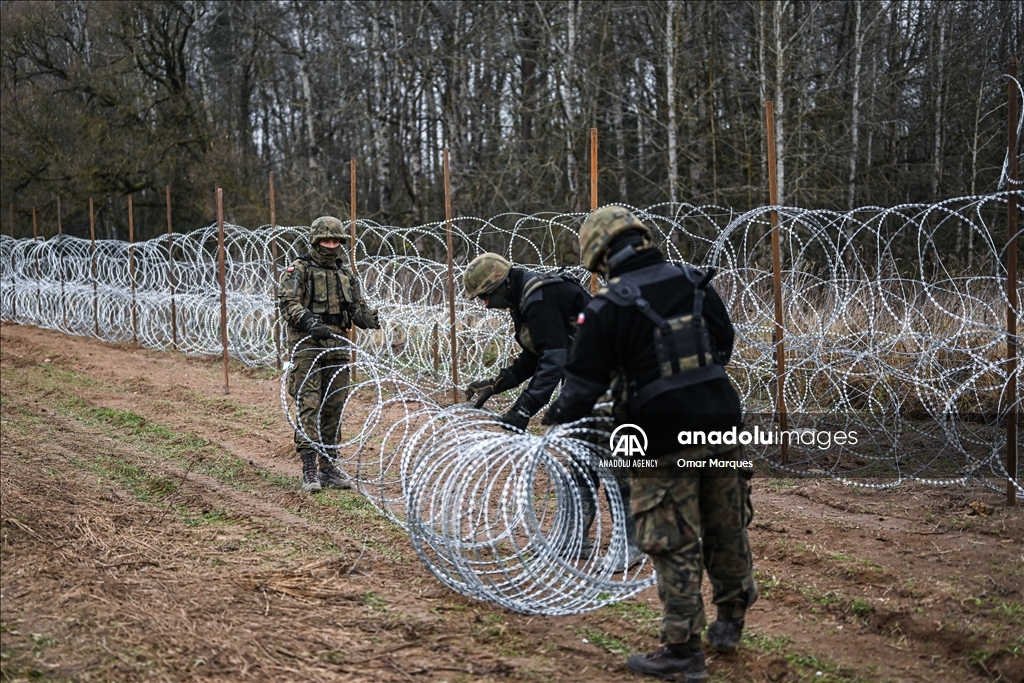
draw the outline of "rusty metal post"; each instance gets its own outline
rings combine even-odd
[[[272,299],[276,301],[276,288],[278,281],[278,264],[277,241],[274,232],[276,228],[276,211],[275,196],[274,173],[270,170],[269,178],[270,221],[271,235],[272,287]],[[279,308],[275,304],[275,313],[273,319],[273,333],[275,345],[275,366],[278,371],[282,370],[281,355],[280,314]]]
[[[17,316],[17,310],[16,281],[13,266],[11,270],[12,286],[12,320],[16,320]],[[13,203],[9,207],[9,226],[11,239],[14,240],[14,218]]]
[[[37,213],[36,207],[33,205],[32,210],[33,250],[35,255],[34,260],[37,300],[37,316],[41,301],[41,293],[40,272],[38,250],[36,243],[38,240]]]
[[[93,197],[89,197],[89,204],[90,226],[91,253],[91,266],[93,297],[94,329],[95,336],[99,339],[98,318],[98,303],[97,280],[96,248],[95,239],[95,218]]]
[[[67,331],[67,308],[65,282],[64,274],[63,247],[62,210],[60,197],[58,194],[57,199],[57,216],[58,238],[57,251],[58,249],[58,273],[61,289],[61,297],[60,295],[62,318],[63,331]]]
[[[443,153],[443,167],[446,225],[447,263],[447,289],[449,308],[450,338],[451,360],[452,364],[453,402],[457,403],[459,399],[458,356],[455,314],[454,283],[453,245],[451,222],[452,218],[449,157],[449,148],[445,147]]]
[[[437,377],[439,373],[440,362],[439,345],[439,332],[437,323],[435,323],[433,327],[432,334],[433,368],[434,376]]]
[[[133,342],[137,343],[137,318],[136,289],[134,265],[134,231],[133,208],[133,199],[130,193],[128,199],[129,244],[129,252],[128,259],[130,283],[132,296],[131,316],[132,320]]]
[[[592,127],[590,138],[590,164],[591,186],[591,212],[595,211],[598,207],[598,132],[596,127]],[[592,294],[596,294],[598,289],[598,274],[595,272],[590,275],[590,290]]]
[[[352,273],[354,278],[358,278],[356,270],[356,217],[357,213],[356,170],[356,160],[353,156],[350,161],[350,262]],[[354,382],[356,380],[355,373],[356,351],[355,347],[356,333],[356,328],[354,324],[349,329],[349,339],[352,344],[352,348],[350,362],[350,381]]]
[[[777,410],[779,417],[780,432],[788,431],[788,418],[786,409],[784,392],[785,382],[785,362],[781,270],[781,253],[778,212],[773,209],[770,213],[775,325],[775,350],[777,365]],[[766,124],[770,205],[777,206],[779,202],[776,171],[776,156],[773,102],[769,101],[765,103],[766,109]],[[781,463],[785,465],[789,463],[788,450],[788,443],[782,442],[780,446]]]
[[[172,212],[170,186],[169,184],[165,186],[165,198],[167,230],[168,268],[168,277],[170,292],[170,302],[172,337],[172,344],[175,351],[178,347],[175,290],[175,286],[173,250]]]
[[[1007,282],[1006,287],[1008,303],[1007,308],[1007,339],[1006,362],[1008,382],[1006,395],[1014,402],[1017,395],[1017,382],[1016,375],[1018,350],[1017,337],[1017,238],[1017,201],[1016,194],[1020,187],[1017,176],[1017,133],[1018,103],[1017,60],[1011,56],[1008,65],[1008,115],[1007,140],[1008,158],[1007,171],[1008,175],[1007,188],[1010,192],[1007,207]],[[1010,408],[1006,421],[1007,446],[1006,459],[1008,479],[1006,489],[1008,507],[1016,506],[1016,488],[1018,435],[1017,430],[1017,410],[1015,403]]]
[[[225,247],[223,217],[223,209],[222,188],[218,187],[216,191],[218,235],[218,268],[220,284],[220,310],[222,347],[224,378],[224,393],[229,395],[229,380],[228,369],[229,359],[227,325],[226,282],[225,263]]]

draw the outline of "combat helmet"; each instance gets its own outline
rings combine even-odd
[[[335,217],[329,216],[323,216],[314,220],[310,228],[309,237],[310,246],[315,245],[318,241],[326,239],[337,239],[344,243],[347,241],[348,236],[341,221]]]
[[[512,266],[510,262],[498,254],[488,252],[475,257],[467,267],[463,275],[463,282],[469,298],[473,298],[494,292],[508,276]]]
[[[627,209],[621,206],[611,205],[597,210],[591,213],[580,228],[579,237],[582,265],[588,270],[595,272],[600,271],[605,260],[607,249],[616,236],[628,230],[640,230],[644,237],[645,246],[650,243],[652,236],[650,229]]]

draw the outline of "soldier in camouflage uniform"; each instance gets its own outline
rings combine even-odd
[[[726,432],[743,427],[740,400],[724,369],[732,353],[734,331],[724,304],[709,282],[714,273],[669,264],[651,244],[651,231],[625,208],[610,206],[591,213],[580,230],[581,255],[588,270],[604,273],[608,281],[583,313],[562,391],[543,419],[548,424],[572,421],[586,415],[616,375],[623,386],[621,423],[639,426],[649,438],[645,458],[658,460],[658,468],[631,468],[632,508],[639,547],[653,558],[663,610],[660,638],[663,646],[651,654],[629,656],[626,666],[637,674],[693,683],[708,678],[700,638],[706,624],[700,586],[705,567],[712,584],[718,619],[706,630],[710,647],[722,653],[736,650],[747,610],[757,598],[747,528],[752,516],[749,468],[678,467],[679,461],[743,460],[741,447],[733,445],[704,445],[681,448],[680,432]]]
[[[377,312],[367,306],[361,297],[357,279],[342,259],[342,247],[348,240],[341,220],[327,216],[313,220],[309,235],[310,252],[292,262],[281,278],[278,294],[280,312],[287,325],[288,341],[293,350],[287,385],[297,407],[298,427],[295,432],[296,450],[302,461],[302,491],[317,492],[323,487],[350,488],[348,482],[314,442],[319,442],[329,447],[337,443],[341,414],[348,392],[350,356],[343,340],[352,324],[364,329],[380,328]]]

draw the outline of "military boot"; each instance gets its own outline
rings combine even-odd
[[[322,487],[318,478],[316,453],[302,453],[302,483],[301,490],[304,492],[316,492],[320,491]]]
[[[740,641],[744,624],[744,620],[734,621],[730,621],[718,619],[708,627],[706,634],[706,638],[711,647],[716,651],[720,653],[731,653],[735,652]]]
[[[347,489],[351,489],[351,485],[348,481],[331,461],[321,455],[320,459],[319,478],[319,482],[322,488]]]
[[[708,675],[702,650],[698,648],[694,649],[684,646],[671,646],[665,645],[652,653],[644,655],[632,655],[627,660],[627,667],[630,671],[645,676],[649,676],[679,683],[699,683],[706,680]]]
[[[621,573],[629,570],[638,565],[646,559],[647,555],[631,542],[628,542],[624,553],[618,554],[615,559],[613,573]]]

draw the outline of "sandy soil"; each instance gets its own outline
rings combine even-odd
[[[67,336],[6,323],[0,329],[2,541],[0,668],[3,680],[148,681],[631,681],[623,657],[655,648],[659,606],[653,588],[635,599],[590,614],[563,618],[528,617],[450,593],[418,561],[407,538],[357,495],[343,490],[302,496],[275,373],[231,366],[231,393],[225,396],[220,362]],[[1003,508],[1003,496],[983,488],[904,487],[895,491],[862,491],[824,480],[756,479],[752,534],[761,598],[748,615],[746,638],[737,655],[708,657],[713,681],[1024,681],[1024,518],[1020,509]]]

